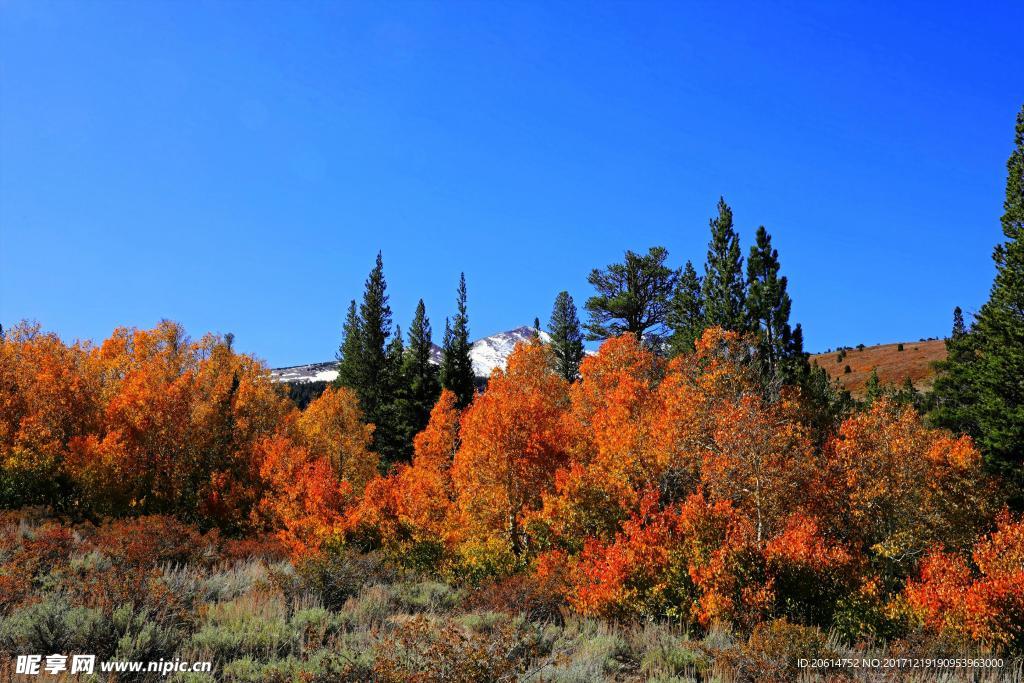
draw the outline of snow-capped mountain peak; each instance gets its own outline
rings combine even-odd
[[[479,377],[488,377],[496,367],[504,368],[508,359],[517,343],[529,341],[537,332],[533,327],[523,326],[515,329],[485,337],[473,342],[470,354],[473,364],[474,374]],[[545,343],[550,342],[550,335],[540,330],[540,339]]]
[[[474,373],[477,377],[489,377],[493,370],[498,367],[504,368],[508,359],[517,343],[529,341],[537,331],[531,326],[522,326],[514,329],[487,336],[472,342],[470,352]],[[277,368],[271,371],[275,381],[293,383],[305,383],[321,381],[332,381],[337,378],[336,360],[303,365]],[[441,356],[441,349],[435,345],[432,355],[433,362],[439,364]],[[550,342],[550,336],[545,331],[540,331],[540,339],[545,343]]]

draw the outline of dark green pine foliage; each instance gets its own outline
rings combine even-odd
[[[336,386],[343,386],[355,390],[358,385],[361,369],[361,322],[359,317],[355,300],[351,300],[348,309],[343,328],[343,338],[337,354],[338,363],[337,367],[338,376],[335,382]]]
[[[707,327],[718,326],[728,330],[740,332],[745,331],[745,288],[742,259],[738,235],[733,226],[733,215],[731,209],[721,197],[718,204],[718,216],[710,220],[711,238],[709,244],[702,287],[704,303],[705,323]]]
[[[673,357],[694,351],[696,340],[700,338],[705,328],[703,297],[701,290],[701,281],[691,261],[688,259],[681,274],[677,280],[674,292],[669,304],[666,323],[672,332],[668,340],[668,356]]]
[[[362,302],[357,316],[353,316],[353,307],[350,307],[345,331],[347,335],[340,350],[338,384],[349,387],[357,396],[366,421],[375,425],[372,445],[385,465],[395,460],[397,454],[393,450],[400,441],[395,404],[398,366],[390,340],[392,331],[392,320],[383,268],[382,255],[378,253],[375,266],[366,280]]]
[[[922,398],[921,394],[914,385],[911,377],[906,377],[901,387],[892,394],[893,400],[899,405],[912,407],[919,411],[922,406]]]
[[[386,348],[384,372],[381,379],[382,387],[382,402],[377,411],[378,417],[374,438],[375,447],[382,458],[382,466],[386,467],[394,462],[407,462],[411,460],[411,437],[408,433],[408,423],[405,400],[408,383],[404,373],[403,362],[405,351],[400,327],[396,326],[394,332]]]
[[[475,380],[470,353],[469,330],[468,323],[466,286],[464,273],[461,273],[457,296],[457,312],[451,327],[447,322],[442,353],[441,376],[442,386],[452,391],[456,395],[458,407],[464,408],[471,402],[475,391]]]
[[[808,363],[807,371],[800,383],[801,395],[800,403],[804,421],[810,428],[815,443],[821,448],[834,434],[836,426],[852,412],[856,406],[855,401],[847,390],[836,380],[832,380],[825,369],[816,364]]]
[[[747,262],[747,276],[748,286],[746,302],[747,326],[759,336],[758,358],[763,379],[771,394],[776,394],[781,386],[795,384],[805,376],[808,362],[803,350],[802,331],[798,325],[795,331],[790,325],[791,299],[787,291],[787,277],[778,275],[780,268],[777,251],[772,247],[771,238],[762,225],[757,231],[755,244],[751,248]]]
[[[555,370],[562,377],[571,382],[577,379],[579,372],[579,367],[584,355],[583,338],[575,304],[570,294],[566,291],[562,291],[556,296],[549,324],[549,333],[551,337],[551,346],[555,361]]]
[[[870,407],[875,401],[884,396],[884,390],[880,383],[880,380],[877,373],[877,369],[873,368],[870,376],[865,385],[865,393],[864,402],[865,406]]]
[[[1024,112],[1023,106],[1017,116],[1014,149],[1007,162],[1007,177],[1002,228],[1006,241],[996,247],[993,255],[997,272],[988,300],[977,313],[970,336],[975,336],[976,355],[967,362],[976,401],[974,409],[975,438],[992,470],[1004,476],[1011,488],[1014,505],[1024,509],[1024,240]]]
[[[432,332],[429,320],[426,315],[424,302],[421,298],[416,308],[413,320],[408,331],[408,345],[405,350],[402,365],[403,390],[400,399],[402,405],[403,425],[403,454],[407,459],[411,459],[413,437],[427,425],[430,413],[439,396],[441,388],[438,367],[432,361]]]
[[[534,337],[539,337],[541,332],[539,317],[535,317],[533,329]]]
[[[668,304],[674,289],[677,272],[664,265],[669,252],[664,247],[651,247],[646,255],[626,251],[624,262],[609,265],[605,270],[594,269],[587,278],[598,293],[587,300],[585,307],[591,317],[586,328],[590,340],[600,340],[630,332],[655,348],[660,348],[665,332]]]
[[[977,347],[978,335],[970,333],[966,326],[961,308],[956,306],[953,313],[953,322],[951,335],[945,341],[947,356],[945,360],[936,363],[937,374],[928,400],[929,406],[928,418],[932,424],[960,433],[979,435],[975,412],[977,405],[976,387],[973,381],[977,368]]]

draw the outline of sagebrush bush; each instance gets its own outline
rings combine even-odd
[[[538,630],[505,620],[494,628],[479,632],[467,632],[450,621],[435,622],[423,616],[416,616],[399,625],[390,636],[385,646],[380,649],[374,671],[378,680],[397,683],[413,680],[471,683],[486,681],[497,683],[517,681],[528,669],[530,663],[540,652],[541,641]]]
[[[546,573],[521,573],[483,581],[476,587],[450,584],[390,566],[380,555],[363,555],[340,548],[295,567],[290,561],[272,561],[257,548],[253,558],[219,556],[211,545],[184,562],[171,559],[183,545],[162,542],[153,562],[147,562],[139,544],[117,541],[109,552],[94,541],[115,532],[98,533],[89,524],[73,529],[34,516],[27,522],[8,516],[0,520],[0,585],[14,591],[0,594],[7,606],[0,610],[0,660],[18,653],[91,652],[101,659],[214,661],[214,674],[175,675],[165,680],[211,683],[215,681],[309,683],[543,680],[547,682],[720,680],[725,681],[797,681],[794,661],[801,656],[949,657],[984,653],[949,634],[937,636],[917,622],[908,604],[901,608],[869,585],[837,599],[831,632],[782,620],[755,625],[743,639],[723,623],[695,633],[684,623],[663,620],[610,622],[576,615],[562,605],[558,578],[538,579]],[[977,673],[974,679],[985,682],[1021,675],[1021,662],[1008,661],[1004,671]],[[1010,562],[1008,555],[993,553],[993,561]]]
[[[727,672],[732,681],[756,683],[785,683],[796,680],[801,673],[798,663],[799,658],[838,658],[838,653],[829,641],[828,637],[817,628],[792,624],[783,619],[756,624],[747,642],[737,647],[724,648],[715,652],[717,666]]]
[[[340,609],[348,599],[356,595],[367,584],[376,581],[386,581],[394,578],[394,572],[382,562],[381,558],[372,554],[361,554],[345,548],[334,548],[303,559],[295,567],[302,588],[313,592],[319,597],[325,607],[334,610]]]
[[[296,631],[289,624],[284,600],[280,597],[264,596],[256,598],[247,596],[233,601],[211,605],[204,623],[192,637],[190,644],[195,651],[211,659],[224,662],[249,657],[263,660],[274,659],[293,653],[297,650],[298,642]]]
[[[466,605],[475,609],[499,611],[512,614],[523,614],[533,621],[551,621],[560,622],[563,618],[567,605],[563,595],[552,584],[541,579],[532,573],[521,573],[484,584],[469,592]]]

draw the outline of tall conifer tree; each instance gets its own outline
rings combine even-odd
[[[471,402],[475,391],[475,380],[470,353],[471,347],[469,340],[466,285],[464,273],[461,273],[457,296],[457,313],[450,328],[446,322],[446,330],[442,354],[441,381],[444,388],[448,388],[456,395],[459,407],[463,408]]]
[[[728,330],[742,332],[745,327],[745,288],[742,258],[738,235],[733,226],[733,212],[721,197],[718,204],[718,216],[710,221],[711,234],[702,286],[706,327],[719,326]]]
[[[549,333],[551,337],[551,346],[555,359],[555,368],[557,373],[568,381],[575,381],[579,372],[579,367],[584,355],[583,337],[581,331],[576,307],[570,294],[566,291],[562,291],[556,296],[549,324]]]
[[[960,433],[965,433],[977,436],[979,432],[975,411],[977,407],[976,385],[974,381],[977,368],[977,334],[971,334],[966,325],[961,308],[957,305],[954,309],[951,334],[945,341],[947,358],[936,363],[937,374],[928,401],[930,409],[928,417],[932,424]]]
[[[668,353],[671,358],[694,350],[696,341],[702,334],[705,327],[703,298],[701,290],[701,281],[691,261],[688,260],[678,280],[668,308],[667,323],[672,332],[668,341]]]
[[[884,391],[877,373],[877,368],[873,368],[871,374],[865,384],[865,395],[864,402],[869,408],[875,401],[884,396]]]
[[[420,298],[408,334],[408,345],[405,350],[402,366],[402,374],[404,382],[404,391],[402,397],[405,426],[405,451],[407,456],[411,456],[412,438],[427,425],[430,413],[439,396],[441,390],[437,367],[432,361],[432,332],[429,320],[426,315],[424,302]]]
[[[971,330],[950,341],[950,354],[943,369],[946,379],[937,378],[932,403],[938,407],[932,414],[933,420],[941,425],[963,430],[975,437],[990,468],[1006,478],[1014,506],[1024,510],[1024,384],[1020,379],[1024,374],[1024,106],[1017,115],[1013,150],[1007,162],[1007,177],[1002,228],[1006,241],[996,247],[993,256],[997,270],[989,299],[978,312]],[[955,327],[962,329],[964,324],[955,322]]]
[[[348,309],[343,328],[343,339],[337,354],[338,364],[337,368],[338,374],[335,384],[355,390],[359,382],[361,362],[361,340],[360,336],[361,324],[355,300],[351,300]]]
[[[787,290],[787,277],[778,275],[780,268],[777,251],[772,247],[771,237],[762,225],[757,231],[755,244],[751,248],[747,263],[748,291],[746,301],[748,327],[757,333],[760,339],[758,354],[764,380],[773,393],[783,384],[793,384],[804,375],[807,363],[802,346],[802,332],[798,327],[795,333],[789,323],[791,300]]]
[[[385,464],[395,459],[396,434],[398,429],[395,405],[399,370],[394,353],[389,353],[389,343],[392,333],[392,317],[383,269],[382,254],[378,253],[375,265],[366,279],[362,303],[356,316],[354,304],[350,306],[345,326],[345,337],[339,353],[339,374],[337,383],[353,390],[358,398],[365,420],[375,425],[373,445]]]

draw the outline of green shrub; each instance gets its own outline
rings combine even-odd
[[[427,681],[451,681],[457,683],[472,683],[486,681],[497,683],[517,681],[528,671],[532,661],[541,653],[539,631],[507,620],[495,629],[485,632],[468,634],[452,622],[436,622],[419,615],[399,625],[391,636],[381,641],[374,670],[380,680],[391,681],[422,680]]]
[[[0,621],[0,649],[9,652],[38,653],[58,653],[70,651],[75,639],[67,621],[70,607],[58,596],[48,596],[43,601],[14,611]],[[76,615],[75,620],[83,623],[87,620],[86,615]]]
[[[345,604],[342,611],[342,616],[355,626],[366,628],[378,627],[397,611],[396,604],[387,586],[376,584],[365,588],[357,596],[349,599]]]
[[[448,584],[435,581],[426,580],[415,582],[402,582],[394,585],[392,595],[400,610],[410,613],[425,612],[449,611],[457,605],[461,597],[460,592]]]
[[[636,634],[635,638],[638,642],[634,647],[640,654],[640,670],[647,680],[669,679],[676,677],[692,678],[705,673],[710,670],[710,661],[705,653],[688,641],[656,625],[649,625]]]
[[[129,604],[115,610],[112,616],[114,627],[120,635],[113,658],[118,660],[139,661],[156,661],[162,659],[172,659],[174,655],[185,639],[185,634],[171,625],[163,623],[147,610],[135,610]]]
[[[246,597],[233,601],[210,606],[206,620],[191,639],[191,647],[209,658],[228,661],[250,657],[266,660],[281,657],[296,650],[296,634],[287,621],[285,605],[265,598],[255,599]]]
[[[394,579],[394,572],[386,567],[378,556],[371,554],[364,555],[344,548],[340,548],[327,551],[303,560],[296,567],[296,572],[303,587],[317,595],[325,608],[338,611],[351,596],[356,596],[364,586],[376,580],[383,581]]]
[[[733,646],[715,652],[717,668],[727,673],[730,679],[739,683],[787,683],[798,679],[801,671],[798,665],[798,659],[830,658],[839,656],[825,635],[817,628],[793,624],[783,619],[770,622],[763,622],[755,626],[747,642],[739,647]]]
[[[521,568],[508,543],[495,539],[488,539],[483,541],[475,541],[463,544],[459,549],[457,557],[449,567],[449,572],[455,581],[477,586],[487,581],[509,576]]]

